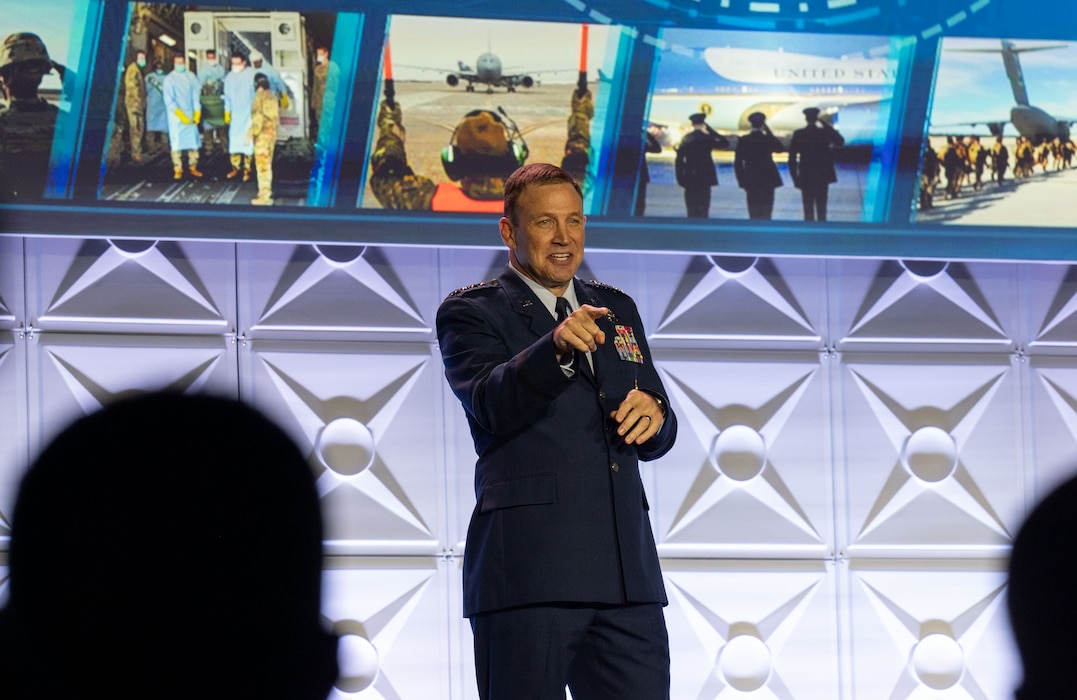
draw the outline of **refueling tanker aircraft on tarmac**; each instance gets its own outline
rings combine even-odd
[[[446,73],[445,80],[449,86],[456,87],[462,82],[466,82],[466,92],[475,92],[475,84],[486,85],[486,94],[492,94],[495,88],[505,88],[507,92],[515,92],[517,87],[532,88],[536,83],[534,75],[542,74],[575,72],[570,69],[558,70],[546,70],[529,73],[505,73],[500,57],[488,49],[477,57],[474,68],[461,61],[457,61],[457,70],[453,71],[425,66],[401,65],[397,67]]]
[[[449,86],[455,87],[462,81],[467,81],[466,91],[471,92],[475,91],[474,83],[486,84],[488,93],[492,93],[495,87],[504,87],[509,92],[515,92],[517,86],[528,88],[534,86],[534,79],[528,74],[518,74],[506,75],[502,73],[503,68],[500,58],[492,52],[487,51],[481,54],[476,61],[474,70],[462,62],[458,61],[459,71],[450,73],[446,76],[446,81]]]
[[[1031,105],[1018,55],[1025,52],[1038,51],[1065,48],[1062,44],[1021,48],[1017,48],[1012,41],[1000,40],[1001,48],[982,48],[948,49],[948,51],[970,53],[1000,53],[1016,104],[1011,109],[1009,119],[989,120],[959,124],[932,125],[932,132],[943,133],[948,127],[965,126],[971,127],[986,126],[993,136],[1001,136],[1006,122],[1012,123],[1019,135],[1029,139],[1036,145],[1059,138],[1064,141],[1070,139],[1070,127],[1077,119],[1068,119],[1056,118],[1040,108]]]

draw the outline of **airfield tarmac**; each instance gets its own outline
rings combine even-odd
[[[667,148],[663,153],[648,155],[648,167],[650,179],[647,190],[645,216],[685,217],[686,212],[682,188],[676,184],[673,151]],[[852,163],[836,163],[837,182],[830,186],[828,196],[828,221],[860,222],[864,207],[867,172],[867,165]],[[714,159],[717,165],[719,185],[713,188],[709,219],[748,219],[745,191],[738,187],[734,171],[732,151],[715,152]],[[794,187],[785,162],[785,154],[778,154],[775,158],[784,185],[775,191],[774,220],[803,221],[803,207],[800,191]]]
[[[938,223],[962,225],[1054,227],[1071,227],[1077,225],[1077,208],[1073,204],[1077,199],[1077,169],[1056,170],[1050,169],[1045,173],[1038,165],[1030,178],[1016,180],[1008,171],[1002,185],[987,181],[991,171],[985,172],[983,188],[977,191],[967,184],[956,199],[945,200],[943,184],[937,187],[932,209],[916,211],[916,223]]]
[[[441,149],[449,144],[453,130],[464,115],[473,110],[484,109],[497,113],[500,106],[516,122],[529,149],[528,162],[548,162],[560,164],[564,152],[572,93],[576,84],[542,84],[512,92],[499,87],[491,94],[486,93],[484,86],[476,85],[476,92],[466,92],[463,86],[451,87],[443,83],[395,82],[395,97],[403,112],[403,123],[407,131],[406,148],[410,164],[415,173],[429,178],[436,183],[448,181],[441,163]],[[364,190],[360,206],[367,208],[380,208],[368,184]],[[590,88],[594,93],[598,86],[592,82]]]

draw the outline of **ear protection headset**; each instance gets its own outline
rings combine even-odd
[[[464,119],[474,118],[484,113],[489,115],[495,123],[503,126],[508,137],[504,151],[496,155],[462,151],[456,142],[460,124],[454,129],[449,145],[442,148],[441,153],[442,165],[447,176],[455,182],[467,177],[499,177],[506,178],[519,167],[524,164],[528,155],[528,148],[515,124],[509,120],[509,124],[498,114],[490,110],[476,109],[466,114]]]

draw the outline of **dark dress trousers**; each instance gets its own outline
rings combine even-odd
[[[616,605],[636,603],[667,603],[637,460],[657,459],[672,447],[678,426],[671,410],[658,434],[642,445],[625,445],[609,416],[634,386],[656,395],[668,405],[635,304],[628,295],[603,283],[574,281],[578,303],[609,308],[610,314],[596,322],[606,333],[605,343],[593,354],[593,374],[582,355],[576,356],[574,377],[566,377],[557,359],[551,335],[557,324],[549,311],[513,270],[507,268],[500,278],[453,292],[438,309],[437,328],[447,380],[466,412],[478,457],[475,474],[476,504],[469,526],[464,557],[464,615],[469,617],[487,612],[542,603]],[[639,362],[620,357],[616,325],[638,342]]]
[[[826,220],[826,216],[829,185],[837,181],[833,157],[833,149],[844,144],[844,138],[833,128],[828,125],[816,125],[802,128],[793,132],[789,148],[788,168],[795,186],[801,190],[805,220]]]
[[[678,185],[684,189],[684,194],[687,216],[691,218],[706,218],[709,214],[712,187],[718,185],[717,169],[713,160],[712,151],[727,147],[729,143],[727,139],[716,132],[694,130],[686,134],[677,148],[675,162],[675,174]]]
[[[780,141],[772,135],[757,131],[752,131],[740,138],[735,149],[734,170],[738,184],[745,191],[750,219],[772,219],[775,189],[783,185],[777,166],[773,160],[773,154],[783,150]]]

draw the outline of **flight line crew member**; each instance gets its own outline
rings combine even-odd
[[[766,124],[766,114],[756,111],[747,116],[752,130],[739,139],[735,150],[734,169],[738,185],[745,190],[749,219],[772,219],[776,187],[781,187],[783,183],[777,167],[773,160],[773,154],[784,150],[781,143],[771,132]]]
[[[128,66],[124,74],[124,100],[128,126],[129,147],[132,160],[137,163],[142,161],[142,149],[145,130],[147,97],[143,71],[147,62],[146,51],[138,50],[134,59]]]
[[[706,115],[701,112],[690,115],[689,119],[692,125],[692,131],[685,135],[676,149],[675,170],[677,184],[684,189],[684,197],[688,218],[706,218],[709,214],[711,199],[711,188],[718,185],[717,169],[712,156],[712,150],[728,148],[729,141],[706,124]]]
[[[789,149],[788,168],[794,184],[801,192],[805,221],[826,221],[829,185],[837,181],[833,158],[833,150],[845,144],[845,138],[827,122],[819,118],[820,110],[814,106],[802,110],[808,125],[795,131],[792,136]]]
[[[175,181],[183,178],[183,155],[187,156],[187,170],[194,178],[202,178],[202,173],[197,167],[199,156],[200,137],[198,124],[201,117],[201,107],[200,98],[201,86],[196,76],[188,72],[185,56],[179,53],[173,58],[174,65],[173,70],[164,78],[164,101],[168,112],[169,136]]]
[[[385,209],[392,209],[502,213],[505,180],[527,157],[526,145],[510,136],[504,122],[494,113],[487,110],[475,110],[464,117],[454,131],[453,144],[460,185],[449,182],[434,183],[429,177],[415,173],[409,165],[405,144],[406,136],[400,104],[382,100],[377,119],[378,135],[370,162],[371,172],[369,183],[376,199]],[[564,163],[578,171],[582,165],[584,175],[589,161],[590,135],[589,123],[594,113],[593,96],[590,90],[573,88]]]

